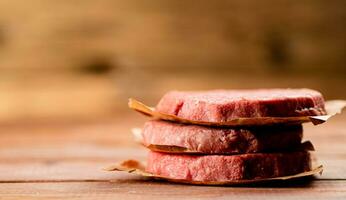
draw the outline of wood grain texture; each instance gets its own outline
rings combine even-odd
[[[115,180],[111,182],[78,182],[34,183],[22,183],[0,184],[0,195],[4,198],[16,198],[35,199],[127,199],[218,199],[334,199],[341,199],[346,197],[345,182],[339,181],[318,181],[307,183],[298,182],[287,185],[279,185],[248,187],[218,187],[196,186],[172,184],[164,182],[159,182],[145,181],[138,179],[124,179],[122,180]]]
[[[285,182],[280,182],[242,187],[214,187],[174,184],[162,181],[155,181],[120,172],[106,172],[101,168],[126,158],[144,159],[147,151],[133,142],[130,133],[130,127],[141,125],[145,118],[136,118],[132,119],[132,115],[124,116],[120,119],[102,120],[93,122],[51,123],[27,123],[21,122],[10,124],[3,124],[0,128],[0,199],[150,199],[255,199],[346,199],[346,149],[345,145],[346,139],[345,113],[320,126],[304,125],[305,139],[311,140],[315,145],[316,150],[315,154],[319,161],[325,168],[322,176],[318,176],[314,179],[307,179]]]

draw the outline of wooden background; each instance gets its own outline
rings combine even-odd
[[[146,119],[126,109],[127,97],[136,97],[153,106],[166,91],[173,89],[257,88],[262,87],[307,87],[319,90],[329,99],[346,99],[346,54],[346,1],[342,0],[219,0],[215,1],[197,0],[176,1],[172,0],[126,0],[58,0],[0,0],[0,199],[161,199],[165,197],[169,199],[252,199],[256,198],[287,199],[346,199],[345,113],[320,126],[305,125],[305,139],[311,140],[316,146],[316,154],[325,168],[323,176],[314,181],[301,181],[252,187],[205,187],[178,185],[144,180],[140,177],[101,171],[103,167],[128,157],[141,159],[145,158],[145,150],[134,143],[129,128],[141,126]]]
[[[126,104],[128,96],[138,97],[154,104],[165,91],[172,89],[250,88],[265,87],[309,87],[321,90],[327,98],[346,98],[345,88],[346,80],[345,54],[346,42],[346,4],[344,0],[267,0],[263,1],[249,0],[186,1],[136,0],[123,1],[117,0],[62,0],[58,1],[50,0],[0,0],[0,121],[33,118],[37,119],[80,118],[98,117],[111,115]]]

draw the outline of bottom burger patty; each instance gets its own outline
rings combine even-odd
[[[303,151],[299,152],[281,153],[257,153],[234,155],[198,155],[172,154],[150,151],[148,157],[146,171],[163,177],[188,181],[207,181],[212,182],[216,181],[220,182],[223,181],[246,180],[259,179],[277,177],[295,174],[311,170],[311,160],[309,152]]]

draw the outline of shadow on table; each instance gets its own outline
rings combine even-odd
[[[297,188],[295,187],[303,188],[307,188],[312,187],[313,183],[316,178],[312,177],[304,177],[295,179],[287,180],[276,180],[268,181],[260,183],[242,184],[240,185],[198,185],[183,183],[170,182],[165,180],[155,180],[150,178],[140,177],[142,178],[115,180],[110,182],[121,184],[149,184],[153,186],[156,185],[164,185],[185,186],[190,186],[211,187],[237,187],[242,188],[240,187],[255,188]]]

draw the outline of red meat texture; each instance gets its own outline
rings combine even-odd
[[[208,154],[230,154],[249,153],[273,151],[294,149],[300,145],[303,136],[302,125],[286,125],[263,127],[231,128],[223,128],[181,124],[162,121],[151,120],[151,121],[146,122],[142,130],[143,143],[145,146],[154,145],[160,145],[175,146],[185,148],[191,151]]]
[[[190,181],[216,182],[242,180],[252,180],[290,175],[299,173],[311,170],[311,163],[310,154],[304,151],[300,152],[282,153],[259,153],[255,154],[227,155],[197,155],[175,154],[170,154],[150,151],[148,157],[146,171],[161,176],[168,178]]]
[[[225,90],[195,91],[186,92],[178,91],[172,91],[165,94],[156,107],[156,111],[163,113],[177,116],[184,119],[209,122],[226,122],[233,119],[242,118],[267,117],[281,117],[304,116],[326,115],[323,96],[317,91],[309,89],[260,89],[258,90]]]

